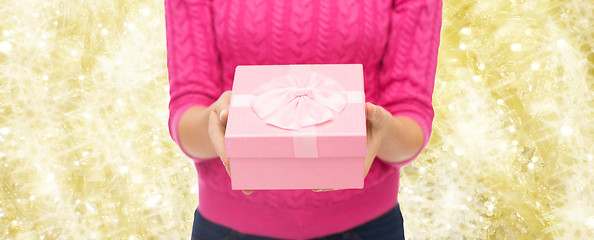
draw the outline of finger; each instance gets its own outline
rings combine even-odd
[[[377,106],[369,102],[367,102],[365,106],[366,110],[366,118],[371,121],[373,121],[377,116]]]
[[[380,144],[380,143],[376,137],[370,137],[372,138],[368,138],[367,149],[367,153],[364,160],[364,176],[366,177],[369,172],[370,169],[379,150]]]
[[[222,109],[219,114],[219,119],[222,125],[223,124],[225,127],[228,119],[228,109]]]
[[[225,149],[224,135],[225,127],[221,122],[219,118],[216,113],[211,113],[209,117],[209,135],[215,151],[220,158],[228,173],[230,175],[229,161],[226,156]]]
[[[219,117],[219,119],[223,125],[224,126],[226,126],[227,121],[228,117],[230,101],[231,93],[231,91],[225,91],[220,97],[217,101],[217,106],[215,109],[215,111]]]
[[[364,179],[367,176],[373,163],[377,152],[376,153],[370,154],[367,156],[366,156],[364,164]]]
[[[366,112],[367,120],[373,125],[378,126],[378,127],[383,125],[385,120],[391,118],[392,116],[393,115],[381,106],[372,104],[372,103],[367,102],[366,105]]]
[[[323,192],[332,191],[345,190],[340,188],[338,189],[312,189],[313,192]]]
[[[245,195],[249,195],[253,193],[253,190],[242,190],[242,191]]]

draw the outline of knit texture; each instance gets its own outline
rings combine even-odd
[[[173,140],[179,144],[177,125],[182,114],[189,108],[196,105],[210,106],[224,90],[231,90],[235,68],[239,65],[322,64],[361,63],[364,69],[366,101],[381,105],[394,115],[410,117],[420,125],[424,134],[424,148],[429,140],[433,118],[432,97],[441,24],[441,0],[347,0],[335,1],[313,0],[166,0],[167,54],[171,97],[169,127]],[[199,178],[199,211],[209,220],[245,233],[271,237],[296,239],[317,237],[343,231],[373,219],[393,207],[397,200],[399,168],[417,157],[395,165],[376,158],[365,181],[365,188],[360,190],[347,190],[317,193],[307,190],[259,191],[247,197],[239,191],[231,191],[229,177],[218,159],[198,159],[190,157],[194,160]]]

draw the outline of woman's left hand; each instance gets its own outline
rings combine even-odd
[[[370,169],[373,162],[377,155],[381,145],[386,132],[386,126],[389,121],[393,120],[392,114],[379,105],[375,105],[367,101],[365,108],[366,108],[366,116],[367,138],[367,152],[364,165],[365,169],[364,176],[366,177]]]
[[[366,177],[377,154],[381,145],[385,132],[386,128],[385,127],[386,123],[390,121],[393,116],[386,110],[383,107],[367,102],[365,106],[366,114],[367,142],[367,153],[364,160],[364,178]],[[318,192],[338,190],[342,189],[315,189],[312,191]]]

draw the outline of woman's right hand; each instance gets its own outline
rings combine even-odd
[[[230,101],[231,91],[225,91],[219,98],[218,100],[211,105],[210,109],[208,125],[208,132],[213,146],[215,151],[220,158],[226,170],[230,177],[231,173],[229,165],[229,159],[226,157],[224,136],[228,117]],[[248,195],[254,192],[251,190],[242,190],[244,194]]]
[[[215,151],[220,158],[228,173],[230,175],[229,161],[226,156],[225,149],[225,143],[224,138],[225,132],[229,109],[231,91],[224,91],[219,98],[219,99],[212,104],[209,111],[208,131],[210,139]]]

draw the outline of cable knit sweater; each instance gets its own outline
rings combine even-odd
[[[424,148],[429,140],[433,118],[432,97],[441,24],[441,0],[344,0],[336,1],[314,0],[165,0],[167,43],[167,55],[171,95],[169,127],[173,140],[179,144],[177,129],[179,120],[184,111],[195,105],[210,106],[223,91],[231,89],[236,66],[259,64],[314,64],[363,63],[366,101],[381,105],[395,116],[400,115],[410,117],[420,125],[424,133]],[[231,191],[229,177],[219,159],[193,159],[198,173],[199,183],[199,210],[205,218],[244,233],[279,238],[300,239],[318,237],[347,230],[379,216],[397,204],[400,167],[417,157],[398,164],[391,164],[379,159],[375,160],[366,179],[365,188],[325,192],[306,190],[257,191],[247,196],[240,191]]]

